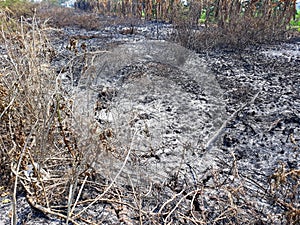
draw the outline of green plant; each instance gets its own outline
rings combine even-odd
[[[296,14],[294,19],[292,20],[291,20],[290,24],[291,28],[296,29],[299,31],[300,31],[300,10],[298,10]]]

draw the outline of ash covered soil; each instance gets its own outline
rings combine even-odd
[[[142,219],[147,225],[155,221],[176,224],[194,224],[203,221],[207,224],[287,224],[293,219],[300,207],[300,188],[299,184],[300,150],[300,40],[277,44],[257,46],[238,51],[211,51],[196,53],[168,41],[172,32],[172,26],[165,24],[150,23],[135,26],[133,30],[123,25],[109,26],[99,31],[88,31],[71,28],[56,31],[53,41],[57,54],[52,64],[61,75],[66,91],[71,92],[78,103],[75,107],[75,116],[89,116],[105,130],[111,130],[114,134],[110,141],[115,156],[102,154],[97,160],[98,182],[106,182],[114,177],[122,166],[127,153],[121,146],[131,145],[132,151],[129,159],[117,181],[115,189],[120,191],[118,198],[125,199],[126,204],[120,204],[116,201],[101,201],[90,208],[82,215],[98,224],[138,224]],[[60,224],[62,220],[43,215],[28,205],[24,196],[20,193],[18,211],[20,224]],[[10,205],[1,203],[0,223],[9,224],[8,216]],[[85,68],[85,52],[100,52],[91,55],[92,66]],[[74,49],[69,50],[65,49],[75,37],[78,41]],[[87,190],[86,198],[96,197],[95,189]],[[73,65],[63,70],[71,57],[73,61]]]

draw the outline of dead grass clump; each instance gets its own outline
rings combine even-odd
[[[181,4],[180,1],[176,0],[155,1],[149,0],[141,1],[143,0],[137,0],[107,1],[102,0],[98,1],[94,0],[77,0],[75,3],[75,8],[80,9],[85,11],[94,12],[106,15],[122,17],[123,18],[135,18],[139,19],[144,18],[147,20],[165,21],[170,22],[172,21],[173,15]]]
[[[4,16],[5,14],[6,19],[12,18],[20,18],[21,16],[28,17],[32,17],[32,16],[34,13],[35,4],[32,3],[28,1],[14,0],[7,0],[5,1],[1,1],[0,4],[0,15],[2,12]],[[0,22],[1,24],[1,20]]]
[[[43,20],[47,21],[49,25],[59,28],[66,27],[75,27],[82,28],[88,30],[92,30],[99,29],[102,25],[99,19],[98,15],[90,12],[86,12],[78,10],[75,10],[71,8],[66,8],[53,5],[45,4],[40,4],[40,5],[37,9],[37,16]]]
[[[232,153],[232,165],[227,165],[223,164],[220,169],[206,173],[206,181],[202,186],[199,179],[198,190],[191,193],[192,198],[186,198],[191,200],[190,217],[188,218],[196,224],[299,224],[299,203],[299,187],[300,183],[299,170],[295,169],[286,169],[286,164],[281,164],[277,170],[269,178],[261,179],[253,179],[250,174],[244,174],[238,170],[239,165]]]
[[[284,213],[286,220],[287,224],[295,225],[300,223],[300,202],[299,198],[300,194],[300,169],[286,169],[286,166],[283,162],[272,175],[270,178],[270,194],[274,200],[276,205],[282,209]]]
[[[7,147],[9,143],[6,141],[10,139],[7,130],[8,132],[7,127],[4,126],[3,122],[8,121],[8,119],[7,115],[4,115],[4,113],[7,108],[9,103],[7,95],[9,94],[7,89],[4,85],[0,83],[0,113],[1,111],[0,117],[0,121],[1,119],[2,126],[0,126],[0,134],[1,132],[0,141],[0,150],[1,148],[0,155],[0,173],[1,181],[0,186],[9,185],[11,180],[10,172],[10,168],[9,149]],[[0,72],[0,79],[1,81],[3,75]]]
[[[0,82],[8,92],[4,97],[5,107],[1,114],[1,123],[2,151],[1,164],[6,165],[1,172],[5,179],[11,181],[6,184],[15,183],[12,189],[14,190],[13,213],[13,224],[17,223],[16,206],[16,195],[20,180],[19,176],[25,175],[24,172],[31,165],[39,165],[41,159],[44,153],[43,149],[48,150],[45,142],[47,134],[46,129],[46,120],[47,104],[44,103],[49,101],[49,97],[45,93],[48,89],[50,94],[52,90],[48,87],[47,82],[51,82],[52,78],[47,71],[47,54],[48,50],[47,41],[42,33],[35,30],[39,30],[37,26],[31,27],[23,21],[21,16],[21,25],[12,18],[8,21],[14,21],[12,30],[10,22],[7,26],[2,25],[1,40],[2,46],[4,50],[2,74]],[[43,77],[50,80],[48,81],[40,78]],[[15,176],[11,173],[15,171]],[[44,122],[44,126],[40,125]]]
[[[117,201],[115,184],[129,158],[131,152],[130,148],[122,148],[126,154],[122,167],[112,180],[101,174],[102,168],[98,170],[94,169],[95,162],[105,156],[114,158],[114,147],[112,142],[113,132],[109,128],[98,125],[95,120],[86,117],[78,112],[81,105],[74,105],[76,92],[71,89],[75,87],[70,85],[67,92],[63,87],[60,76],[50,64],[55,54],[47,35],[49,29],[34,17],[29,21],[21,17],[20,22],[15,21],[12,30],[10,23],[2,25],[6,28],[1,30],[1,52],[1,63],[3,67],[0,72],[1,108],[0,138],[1,152],[0,158],[1,166],[1,182],[4,182],[4,177],[12,183],[13,194],[12,209],[12,224],[17,224],[18,220],[16,207],[18,187],[25,189],[27,200],[33,207],[45,213],[53,215],[76,224],[80,221],[88,222],[89,215],[84,212],[96,203],[103,202]],[[84,57],[85,69],[90,63],[88,56],[94,54],[86,51],[82,53],[75,52],[73,57]],[[69,64],[71,68],[74,60],[71,55]]]
[[[22,185],[26,190],[28,199],[35,205],[43,207],[49,211],[51,206],[58,204],[67,204],[65,198],[71,189],[76,187],[79,177],[84,177],[88,169],[87,164],[92,161],[84,161],[81,150],[83,143],[91,143],[85,140],[90,138],[89,134],[85,132],[84,137],[79,136],[72,121],[72,100],[61,88],[58,76],[50,64],[53,56],[53,50],[47,36],[47,27],[38,23],[34,17],[27,23],[21,16],[21,22],[15,22],[12,30],[10,24],[2,25],[1,40],[4,53],[1,60],[4,66],[1,71],[0,83],[1,93],[1,110],[0,114],[1,120],[0,126],[1,138],[1,182],[11,180],[14,184],[13,217],[13,225],[17,222],[16,207],[16,197],[18,186]],[[92,151],[92,146],[89,146],[89,151]]]

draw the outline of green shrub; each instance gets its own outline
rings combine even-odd
[[[296,29],[300,32],[300,10],[298,10],[296,14],[294,19],[290,21],[291,28]]]

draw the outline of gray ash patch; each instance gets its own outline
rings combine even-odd
[[[287,222],[279,216],[288,210],[274,202],[272,194],[266,194],[271,188],[272,175],[284,165],[287,170],[299,168],[299,83],[298,57],[289,58],[278,56],[271,56],[255,51],[220,53],[213,52],[202,58],[188,54],[181,60],[177,55],[184,55],[180,49],[167,58],[165,53],[159,50],[164,43],[157,43],[157,49],[149,44],[137,43],[121,46],[105,56],[103,61],[99,57],[98,72],[93,82],[94,87],[101,83],[115,91],[113,97],[104,100],[109,106],[102,116],[105,124],[115,128],[116,146],[125,146],[131,143],[133,153],[119,181],[120,186],[126,184],[128,175],[140,189],[146,188],[153,182],[160,187],[161,194],[167,199],[184,189],[186,184],[190,189],[201,184],[208,186],[212,184],[213,171],[219,171],[224,184],[235,186],[240,181],[247,192],[242,195],[242,200],[250,203],[246,206],[240,201],[235,202],[239,207],[243,207],[248,216],[253,214],[253,209],[259,209],[259,220],[249,216],[249,225],[258,222],[269,224],[281,224]],[[211,218],[218,218],[218,201],[209,197],[216,195],[223,200],[227,198],[222,190],[212,190],[203,196]],[[203,147],[207,141],[220,127],[226,118],[230,118],[209,152],[205,151]],[[114,174],[122,165],[115,161],[108,164],[104,158],[99,164],[105,168],[115,168],[109,171]],[[163,200],[148,200],[149,205],[163,204]],[[285,194],[279,190],[278,196],[284,198]],[[273,214],[272,218],[267,218],[267,214]],[[207,72],[209,67],[214,74]],[[83,77],[80,83],[86,83]],[[290,199],[297,204],[297,199]],[[223,223],[230,223],[228,219]]]
[[[115,133],[114,142],[118,149],[122,149],[130,144],[133,154],[124,174],[125,178],[127,173],[134,177],[134,182],[139,182],[140,176],[148,179],[147,183],[155,181],[161,182],[178,170],[186,171],[190,170],[188,164],[201,170],[206,169],[206,163],[199,166],[199,162],[192,159],[203,152],[201,148],[221,124],[224,110],[224,105],[221,100],[221,92],[213,76],[205,69],[205,63],[193,53],[177,45],[166,42],[154,41],[127,44],[114,49],[101,57],[96,65],[100,69],[93,68],[93,72],[98,70],[92,84],[94,87],[104,84],[108,85],[98,93],[96,116],[101,125],[111,127]],[[102,90],[108,91],[113,89],[113,95],[108,99]],[[117,172],[120,165],[116,162],[114,166]],[[189,177],[186,182],[193,183],[193,178]],[[80,83],[86,83],[86,78],[82,77]],[[207,160],[207,163],[213,164],[213,161]],[[119,182],[127,183],[123,178]],[[104,160],[99,166],[105,164]]]
[[[222,137],[222,144],[220,147],[224,156],[234,154],[236,158],[237,167],[240,175],[249,180],[248,186],[249,190],[255,190],[259,193],[261,187],[265,187],[265,194],[272,186],[272,179],[274,179],[274,174],[282,170],[299,170],[300,166],[299,162],[300,158],[299,150],[300,144],[300,116],[300,81],[299,54],[294,54],[293,49],[299,49],[299,42],[287,48],[281,49],[286,45],[257,49],[254,51],[249,51],[230,53],[218,53],[212,54],[208,61],[209,61],[219,83],[224,92],[224,99],[227,103],[227,111],[228,115],[232,115],[235,111],[241,109],[227,125]],[[281,220],[276,216],[289,210],[273,202],[271,193],[268,198],[250,191],[246,193],[248,200],[256,203],[261,208],[261,212],[265,215],[272,214],[274,219],[264,219],[266,224],[283,224],[288,221]],[[299,199],[294,199],[287,196],[282,192],[276,196],[299,206]],[[257,92],[258,95],[254,102],[242,109],[242,105],[250,101]],[[220,164],[221,169],[226,163],[225,156]],[[283,53],[281,54],[273,54],[274,47],[276,51]],[[289,186],[286,191],[290,191]],[[297,189],[295,193],[300,193]]]
[[[203,88],[200,84],[191,77],[190,77],[184,72],[179,70],[175,67],[157,62],[153,62],[145,62],[133,65],[129,65],[125,67],[118,71],[116,77],[118,77],[121,87],[125,83],[127,83],[135,79],[137,80],[145,76],[156,76],[165,78],[170,80],[174,82],[181,88],[185,91],[193,95],[195,99],[202,99],[206,101],[204,97]]]

